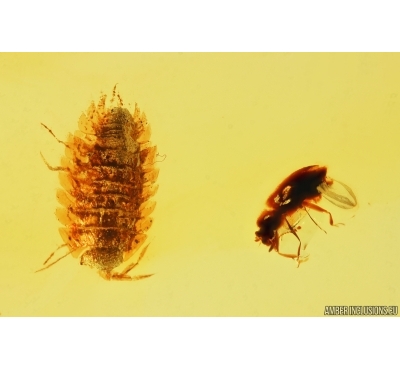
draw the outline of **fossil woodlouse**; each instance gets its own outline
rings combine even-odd
[[[123,105],[122,99],[114,87],[109,107],[106,106],[106,95],[102,95],[97,106],[92,102],[86,114],[82,114],[79,120],[79,129],[69,136],[66,142],[56,139],[65,146],[65,154],[59,167],[52,167],[43,159],[50,170],[59,171],[61,185],[65,189],[59,189],[57,193],[58,202],[64,207],[56,209],[57,219],[65,226],[59,229],[64,244],[59,247],[67,247],[69,251],[64,255],[50,263],[55,251],[51,254],[39,271],[44,270],[70,254],[80,259],[80,263],[97,269],[100,275],[107,280],[138,280],[152,275],[144,275],[132,276],[128,274],[139,262],[146,252],[148,245],[142,249],[136,262],[130,264],[121,272],[114,271],[117,267],[130,259],[141,247],[146,239],[146,232],[153,222],[149,216],[155,208],[155,202],[149,200],[157,190],[155,183],[159,170],[154,166],[157,148],[150,143],[150,127],[143,112],[142,115],[136,103],[133,115]],[[42,124],[54,136],[53,132],[46,126]]]

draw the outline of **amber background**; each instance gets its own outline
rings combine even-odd
[[[133,53],[111,54],[4,54],[0,55],[1,180],[0,190],[0,314],[7,316],[322,316],[325,305],[399,305],[400,250],[399,246],[400,198],[400,108],[400,54],[281,53],[237,54],[166,53],[144,54]],[[76,129],[79,116],[101,92],[110,93],[116,82],[126,105],[136,103],[145,111],[153,130],[152,141],[167,158],[160,164],[159,188],[153,226],[150,235],[151,247],[135,273],[156,273],[152,278],[137,282],[108,282],[70,256],[42,273],[33,273],[61,242],[55,215],[58,175],[46,168],[39,155],[41,150],[50,163],[56,165],[64,149],[39,124],[46,123],[60,139]],[[355,217],[338,229],[324,225],[329,233],[316,232],[307,249],[311,255],[310,260],[297,269],[292,261],[281,257],[254,241],[255,220],[263,208],[264,201],[278,183],[292,171],[310,164],[326,164],[332,176],[351,186],[359,199],[359,209]]]

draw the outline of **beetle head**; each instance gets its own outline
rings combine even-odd
[[[277,242],[277,230],[280,226],[281,222],[281,216],[278,212],[274,211],[264,211],[260,216],[257,222],[258,227],[259,225],[259,230],[255,232],[256,237],[256,241],[260,241],[264,244],[270,247],[270,252],[274,248]]]

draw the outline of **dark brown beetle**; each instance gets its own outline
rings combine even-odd
[[[270,247],[269,251],[274,249],[283,256],[295,259],[300,265],[300,253],[302,245],[301,241],[296,231],[296,228],[292,221],[301,210],[305,211],[314,223],[319,227],[306,209],[310,209],[328,214],[330,225],[335,225],[331,213],[317,204],[323,197],[338,207],[345,209],[349,209],[354,208],[357,204],[356,198],[352,190],[346,185],[338,181],[327,177],[327,167],[314,165],[299,169],[286,178],[268,198],[266,203],[269,208],[263,211],[257,219],[257,225],[259,229],[256,233],[256,241],[260,241],[264,244]],[[296,255],[281,253],[279,250],[279,241],[281,236],[289,231],[300,241]]]

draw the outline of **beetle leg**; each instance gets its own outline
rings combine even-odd
[[[278,254],[284,257],[293,259],[297,264],[297,267],[299,267],[301,263],[305,262],[309,259],[309,255],[308,255],[304,257],[297,256],[294,254],[288,254],[282,253],[278,251],[277,252]]]
[[[306,212],[310,218],[318,228],[320,228],[324,233],[325,231],[325,235],[327,233],[326,230],[323,229],[312,217],[308,211],[306,207],[303,207]]]
[[[302,205],[317,211],[319,212],[326,213],[329,215],[330,221],[330,225],[335,226],[344,225],[343,223],[339,223],[335,224],[331,213],[325,209],[317,205],[306,200],[304,200]]]
[[[278,251],[277,252],[278,254],[284,257],[289,258],[296,260],[297,258],[295,254],[290,254],[282,253]]]
[[[286,232],[288,233],[290,232],[291,233],[299,240],[299,244],[297,252],[297,254],[291,254],[281,253],[279,250],[279,243],[277,243],[274,249],[276,250],[278,254],[284,257],[290,258],[296,261],[297,263],[297,267],[299,267],[300,263],[303,262],[300,257],[300,253],[302,244],[300,239],[296,232],[295,228],[291,225],[287,219],[286,217],[285,219],[290,231]]]
[[[299,237],[296,232],[296,231],[292,226],[287,219],[286,217],[285,219],[287,224],[290,230],[295,236],[299,241],[299,243],[297,255],[297,260],[299,259],[300,255],[301,246],[301,244],[302,246],[301,241]]]
[[[300,257],[300,255],[296,261],[297,263],[297,267],[299,267],[301,263],[305,262],[309,259],[309,255],[304,256],[306,257]]]

